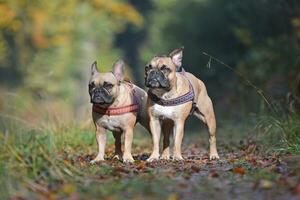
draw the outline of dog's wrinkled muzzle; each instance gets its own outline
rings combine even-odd
[[[167,78],[166,79],[164,75],[161,71],[157,70],[152,70],[148,75],[145,80],[145,83],[146,87],[153,88],[169,88],[170,86],[169,82]]]
[[[113,101],[113,97],[111,96],[110,95],[107,90],[102,87],[98,88],[95,88],[91,93],[91,103],[98,104],[111,104]]]

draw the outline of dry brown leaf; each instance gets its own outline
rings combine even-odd
[[[215,171],[211,171],[210,173],[210,177],[215,178],[219,177],[219,174]]]
[[[295,195],[299,195],[300,193],[300,183],[297,184],[297,185],[292,188],[292,193]]]
[[[179,188],[182,188],[183,189],[188,187],[188,184],[184,183],[181,183],[177,184],[178,189]]]
[[[240,174],[245,174],[246,172],[246,170],[242,167],[236,167],[233,169],[233,173]]]
[[[117,167],[113,170],[116,172],[129,173],[130,171],[120,166]]]
[[[228,160],[229,163],[233,163],[237,161],[237,159],[232,158]]]
[[[141,162],[137,165],[136,169],[141,170],[146,168],[146,166],[145,162]]]
[[[200,171],[200,167],[193,165],[192,164],[191,169],[192,171],[198,173]]]

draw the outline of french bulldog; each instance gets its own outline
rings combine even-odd
[[[209,156],[210,160],[219,159],[216,146],[216,121],[212,102],[208,94],[204,83],[192,74],[187,72],[178,72],[182,67],[183,48],[173,50],[168,56],[156,56],[152,58],[145,68],[145,85],[149,88],[148,93],[147,110],[153,143],[153,150],[147,161],[151,162],[158,159],[170,159],[170,147],[169,134],[173,131],[174,138],[173,159],[176,160],[183,160],[181,152],[181,146],[184,133],[184,126],[187,118],[191,113],[206,124],[207,124],[209,133],[209,143],[210,147]],[[163,148],[162,155],[159,154],[159,144],[161,129],[163,132]],[[192,95],[194,96],[188,102],[184,101]]]
[[[112,72],[103,73],[98,71],[96,61],[92,64],[89,85],[90,100],[93,105],[92,117],[96,128],[96,137],[98,145],[98,155],[90,162],[93,163],[104,160],[106,140],[106,131],[108,130],[112,132],[115,139],[115,157],[119,159],[123,159],[123,162],[133,162],[134,160],[132,156],[131,151],[133,136],[133,130],[137,122],[138,122],[148,130],[149,130],[149,121],[146,112],[147,93],[143,90],[130,82],[124,80],[124,62],[120,60],[113,65]],[[124,154],[122,154],[121,145],[121,136],[124,132],[125,136],[124,147]]]

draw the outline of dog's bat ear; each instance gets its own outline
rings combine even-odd
[[[121,59],[117,61],[113,66],[113,70],[112,72],[117,79],[119,81],[123,81],[124,79],[124,68],[125,64],[123,60],[121,60]]]
[[[176,66],[177,68],[181,67],[182,63],[183,51],[184,47],[180,47],[182,48],[178,48],[172,51],[169,55],[171,58],[173,62]]]
[[[92,76],[97,73],[99,73],[98,69],[97,68],[97,61],[94,61],[92,65],[91,66],[91,74]]]

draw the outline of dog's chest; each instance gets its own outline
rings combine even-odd
[[[99,119],[97,123],[101,126],[111,131],[120,131],[120,130],[122,126],[121,120],[118,117],[114,116],[103,116],[103,117]]]
[[[178,109],[178,106],[162,106],[158,104],[154,104],[153,109],[152,111],[154,116],[164,119],[166,118],[169,119],[173,119],[177,117],[178,111],[180,111],[180,109]]]

